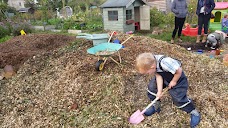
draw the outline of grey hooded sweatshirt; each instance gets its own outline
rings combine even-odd
[[[171,10],[175,15],[175,17],[181,18],[185,18],[186,17],[188,12],[188,8],[186,0],[173,0],[171,8]]]

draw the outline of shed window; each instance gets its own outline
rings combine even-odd
[[[126,20],[128,20],[132,19],[132,10],[126,10]]]
[[[108,11],[108,20],[111,21],[118,21],[118,11]]]

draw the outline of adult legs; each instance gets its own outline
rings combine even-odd
[[[175,17],[175,25],[172,35],[172,39],[174,39],[176,35],[177,31],[179,27],[180,22],[179,18]]]
[[[204,15],[203,21],[204,27],[204,34],[207,35],[208,33],[209,22],[210,18],[210,14],[206,14],[208,15]]]
[[[180,38],[181,36],[183,26],[186,18],[179,18],[179,22],[178,31],[178,41],[181,42],[182,42],[182,39]]]
[[[199,14],[198,17],[198,35],[201,35],[202,31],[202,27],[204,20],[204,14]]]
[[[200,41],[200,39],[202,31],[202,27],[204,19],[204,14],[199,14],[198,17],[198,33],[196,43],[199,43]]]
[[[205,43],[206,41],[208,32],[209,22],[211,14],[206,14],[208,15],[204,15],[203,21],[204,27],[204,34],[202,42]]]
[[[178,33],[178,37],[182,36],[181,35],[183,26],[186,18],[179,18],[180,22],[179,20]]]

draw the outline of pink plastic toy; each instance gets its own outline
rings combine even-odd
[[[129,119],[129,122],[132,124],[138,124],[142,121],[144,120],[144,116],[143,115],[147,109],[153,105],[159,98],[155,98],[141,113],[140,110],[138,110],[131,115]],[[166,88],[165,90],[164,88],[163,94],[168,91],[168,88]]]
[[[138,124],[142,121],[144,120],[144,116],[143,115],[145,111],[155,103],[158,99],[159,98],[154,99],[141,113],[140,110],[138,110],[132,114],[130,118],[129,117],[129,122],[133,124]]]

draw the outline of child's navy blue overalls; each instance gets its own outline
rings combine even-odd
[[[178,81],[177,82],[176,86],[169,90],[169,92],[175,105],[182,110],[188,113],[195,109],[195,107],[192,102],[187,96],[188,82],[187,78],[184,73],[183,71],[182,74]],[[148,97],[152,100],[154,100],[156,98],[157,88],[156,79],[154,76],[150,82],[148,86]],[[163,71],[161,72],[157,72],[158,74],[162,76],[163,80],[163,88],[169,87],[168,86],[168,85],[172,79],[174,75],[172,73],[164,71],[164,70],[160,68]],[[157,65],[159,65],[161,60],[161,56],[158,56],[154,55],[157,57],[155,57],[157,61]],[[157,66],[158,69],[161,66]],[[163,59],[165,59],[164,57]]]

